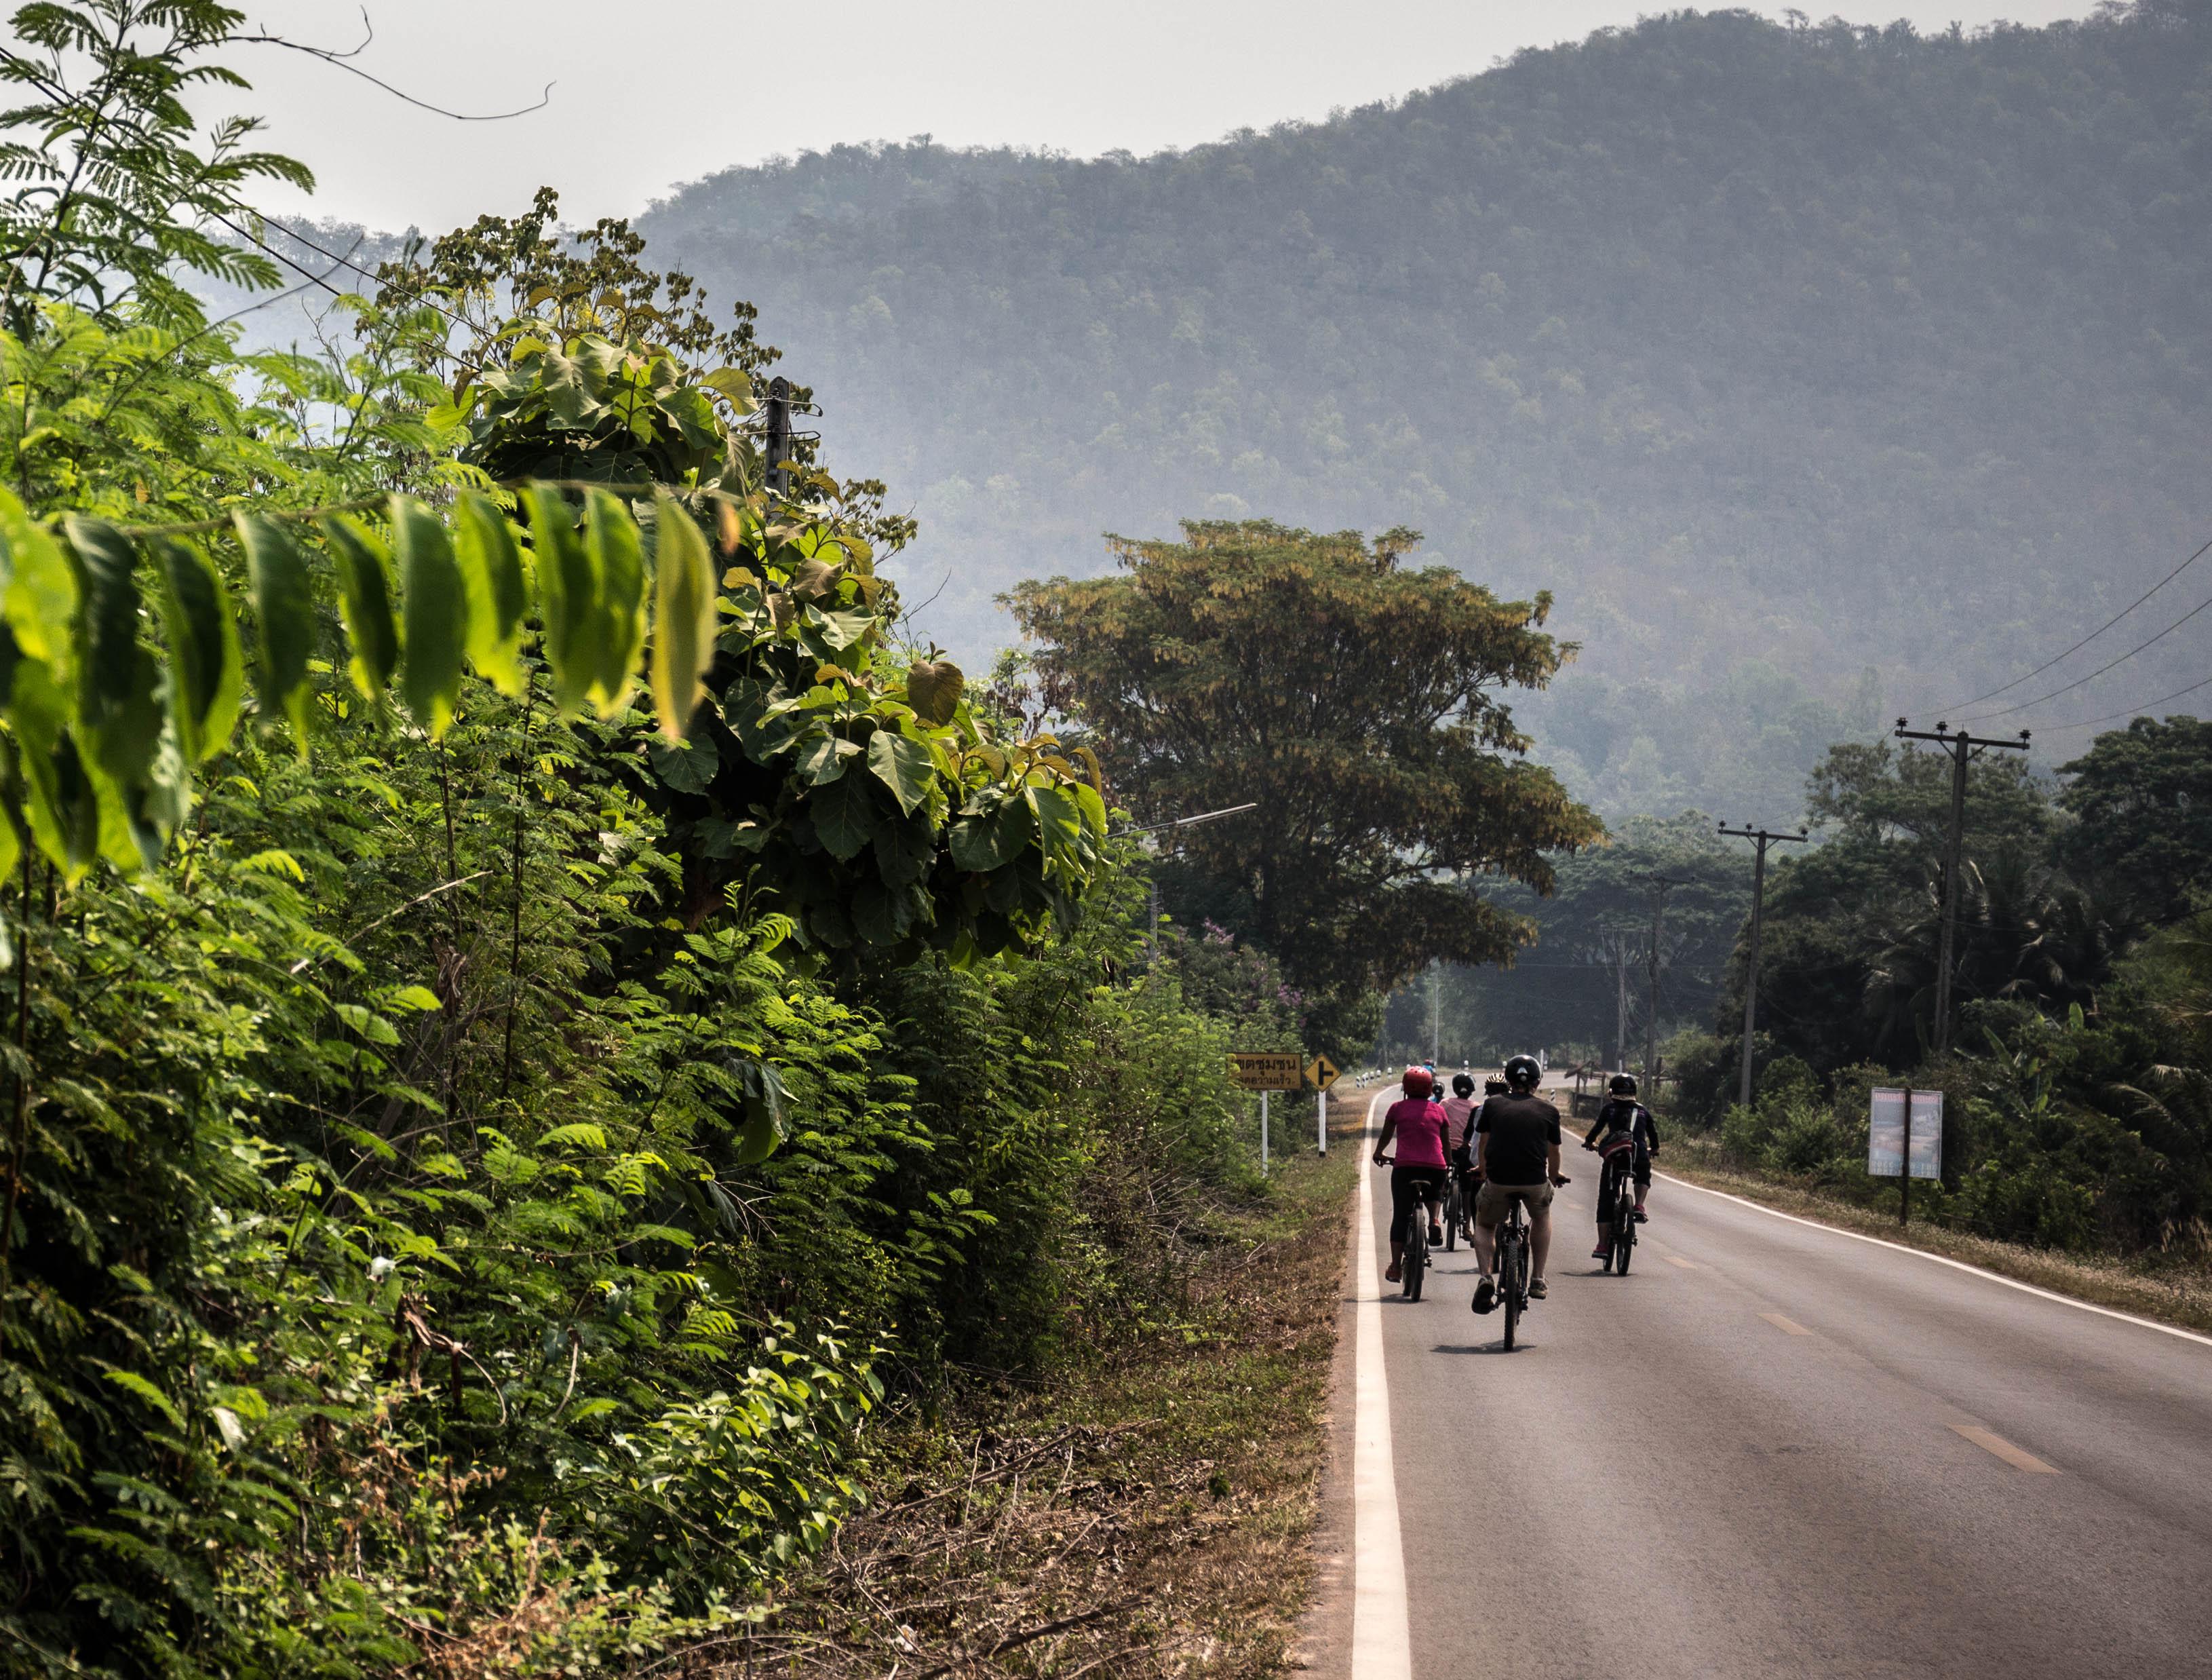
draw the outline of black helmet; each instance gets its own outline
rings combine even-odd
[[[1492,1077],[1486,1080],[1486,1095],[1504,1095],[1509,1093],[1510,1088],[1504,1078]]]
[[[1472,1096],[1474,1087],[1474,1082],[1471,1075],[1464,1071],[1454,1075],[1452,1081],[1452,1090],[1456,1097],[1464,1098]]]
[[[1505,1062],[1503,1071],[1509,1087],[1515,1090],[1532,1090],[1540,1083],[1542,1071],[1534,1058],[1524,1054],[1512,1056]]]
[[[1638,1092],[1638,1081],[1634,1076],[1626,1073],[1619,1073],[1612,1076],[1608,1082],[1608,1090],[1611,1094],[1620,1097],[1634,1097]]]

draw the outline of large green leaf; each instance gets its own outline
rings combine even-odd
[[[594,489],[587,494],[585,539],[600,590],[587,648],[583,650],[595,668],[592,696],[603,718],[611,718],[626,704],[635,683],[645,642],[644,564],[639,529],[627,506],[611,493]]]
[[[434,739],[442,735],[450,725],[461,691],[463,659],[467,635],[468,597],[446,529],[428,508],[409,497],[394,496],[392,504],[392,522],[402,581],[405,654],[400,691],[411,713]]]
[[[307,667],[314,648],[315,624],[311,577],[306,557],[282,525],[266,517],[240,514],[234,520],[248,562],[258,628],[258,686],[264,711],[281,711],[290,718],[297,749],[304,755],[308,746],[312,697]]]
[[[17,745],[16,765],[22,778],[26,814],[39,849],[72,880],[91,864],[98,851],[98,802],[67,726],[72,707],[44,661],[25,660],[15,670],[9,699],[8,719]]]
[[[1010,862],[1030,844],[1036,832],[1035,820],[1025,800],[1008,797],[986,811],[962,816],[949,830],[948,843],[956,865],[963,870],[988,874]]]
[[[171,658],[170,698],[182,750],[189,762],[199,763],[222,751],[228,742],[239,713],[243,685],[243,660],[234,611],[220,572],[203,552],[182,540],[156,538],[150,543],[161,586],[161,602]]]
[[[526,673],[519,657],[529,603],[520,553],[505,515],[489,498],[475,492],[464,492],[456,498],[453,548],[468,601],[466,654],[478,673],[510,697],[520,697],[526,690]]]
[[[870,770],[894,794],[903,813],[911,814],[927,800],[934,776],[934,762],[927,746],[888,727],[879,728],[867,743],[867,760]]]
[[[658,499],[656,517],[655,606],[651,665],[652,687],[661,733],[672,741],[686,733],[705,691],[702,679],[714,659],[717,624],[715,575],[706,539],[687,511],[665,494]]]
[[[823,848],[842,861],[850,861],[870,843],[878,820],[867,779],[848,776],[813,792],[805,806]]]
[[[799,751],[794,762],[795,774],[810,786],[823,786],[836,780],[843,775],[850,759],[858,756],[860,749],[855,744],[826,733],[813,740]]]
[[[1082,835],[1082,821],[1077,800],[1059,788],[1032,785],[1029,789],[1030,800],[1037,815],[1042,839],[1048,852],[1071,850],[1076,847]]]
[[[400,652],[398,625],[393,612],[388,551],[383,542],[356,520],[335,514],[325,516],[320,524],[338,576],[341,613],[350,644],[349,673],[362,696],[374,700],[385,692],[398,665]]]
[[[76,572],[61,546],[46,529],[29,520],[21,502],[11,494],[0,490],[0,609],[20,656],[45,663],[58,684],[69,681],[73,629],[79,594]]]
[[[569,505],[556,488],[533,484],[526,494],[535,557],[540,608],[544,627],[544,650],[552,669],[556,704],[565,715],[582,709],[598,672],[590,651],[592,628],[597,621],[599,584],[595,558],[576,530]]]
[[[649,759],[658,777],[666,785],[680,792],[703,794],[721,770],[720,758],[713,740],[703,737],[696,740],[672,741],[659,740],[649,742]]]
[[[964,687],[964,675],[958,667],[948,659],[914,661],[908,671],[906,685],[908,702],[923,722],[939,727],[950,724],[957,714]]]
[[[163,721],[158,664],[141,639],[142,600],[136,576],[137,553],[131,541],[106,521],[72,516],[64,528],[79,560],[82,596],[76,647],[78,682],[77,727],[92,761],[119,788],[142,787],[158,749]]]

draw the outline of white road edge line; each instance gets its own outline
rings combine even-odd
[[[1655,1173],[1668,1182],[1747,1208],[1771,1217],[1906,1254],[2049,1300],[2211,1348],[2212,1337],[2100,1306],[2026,1283],[1985,1269],[1922,1250],[1771,1208],[1748,1198],[1716,1190],[1668,1173]]]
[[[1369,1159],[1376,1129],[1376,1108],[1390,1092],[1386,1086],[1371,1099],[1361,1150],[1357,1238],[1358,1282],[1353,1475],[1354,1518],[1354,1589],[1351,1671],[1352,1680],[1412,1680],[1409,1614],[1397,1496],[1374,1227],[1374,1170]]]

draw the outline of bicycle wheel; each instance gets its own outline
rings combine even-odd
[[[1522,1297],[1517,1283],[1519,1270],[1517,1239],[1510,1235],[1501,1237],[1498,1258],[1498,1285],[1503,1300],[1504,1319],[1504,1348],[1509,1352],[1514,1349]]]
[[[1445,1252],[1452,1252],[1455,1249],[1462,1215],[1462,1193],[1455,1181],[1448,1190],[1443,1209]]]
[[[1425,1205],[1417,1201],[1408,1224],[1403,1257],[1402,1294],[1410,1301],[1419,1301],[1429,1255]]]

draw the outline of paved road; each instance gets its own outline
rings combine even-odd
[[[1387,1175],[1372,1172],[1373,1267],[1364,1265],[1358,1392],[1362,1464],[1354,1680],[1455,1676],[1753,1676],[2108,1677],[2212,1675],[2212,1348],[1662,1179],[1631,1276],[1602,1276],[1589,1257],[1595,1172],[1570,1139],[1548,1299],[1522,1320],[1523,1349],[1503,1354],[1498,1315],[1472,1315],[1473,1255],[1438,1255],[1424,1303],[1406,1304],[1384,1285]],[[1393,1492],[1402,1554],[1404,1643],[1393,1634],[1381,1509]],[[1377,1441],[1390,1473],[1378,1499]]]

